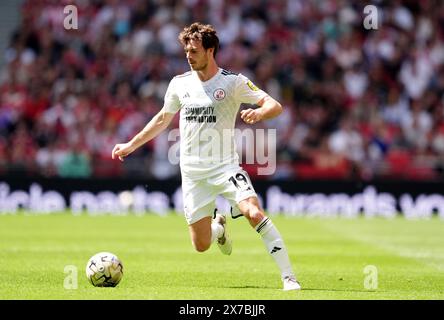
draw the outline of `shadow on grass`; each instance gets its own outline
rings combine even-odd
[[[301,291],[322,291],[329,292],[327,291],[340,292],[350,292],[371,293],[380,293],[385,291],[377,290],[365,290],[345,289],[331,289],[311,288],[305,288],[303,286]],[[261,286],[248,285],[244,286],[225,286],[222,288],[235,289],[261,289],[268,290],[272,289],[276,290],[280,290],[282,288],[267,286]]]
[[[258,286],[250,285],[246,285],[244,286],[225,286],[222,288],[235,289],[265,289],[269,290],[270,289],[280,289],[276,287],[266,286]]]
[[[330,289],[312,288],[304,288],[303,286],[302,291],[324,291],[343,292],[352,292],[371,293],[378,293],[383,292],[385,291],[377,290],[364,290],[346,289]]]

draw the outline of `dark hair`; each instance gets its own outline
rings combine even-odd
[[[196,22],[189,26],[184,28],[179,35],[179,40],[183,46],[187,45],[191,40],[198,40],[202,41],[202,45],[204,49],[214,48],[213,56],[215,57],[219,47],[219,39],[213,26],[208,24],[206,25]]]

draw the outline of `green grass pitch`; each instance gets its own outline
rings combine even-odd
[[[36,216],[21,214],[0,216],[0,299],[155,299],[197,300],[228,299],[253,300],[295,299],[444,299],[444,221],[439,219],[410,221],[403,218],[392,219],[292,218],[276,216],[272,219],[283,235],[293,265],[304,290],[297,292],[283,292],[278,271],[257,233],[252,230],[244,218],[228,221],[233,242],[232,256],[223,256],[215,244],[205,253],[196,253],[191,245],[184,217],[172,213],[165,217],[153,215],[138,216],[74,216],[68,213]],[[116,288],[95,288],[87,280],[85,274],[86,263],[91,256],[100,251],[111,251],[123,261],[124,277]],[[78,289],[70,290],[64,288],[65,277],[73,274],[63,273],[66,265],[75,265],[78,269]],[[377,272],[377,288],[366,287],[366,282],[375,285],[375,273],[365,273],[367,265],[375,265]]]

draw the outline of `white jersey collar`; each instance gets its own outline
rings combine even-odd
[[[214,76],[209,79],[205,81],[200,80],[199,76],[198,76],[196,71],[192,71],[193,76],[198,80],[205,86],[210,84],[218,78],[222,71],[222,67],[221,69],[219,66],[218,71]]]

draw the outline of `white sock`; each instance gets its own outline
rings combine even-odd
[[[211,243],[213,243],[216,239],[221,237],[223,235],[224,231],[224,229],[222,225],[218,223],[212,222],[211,225]]]
[[[288,254],[281,236],[279,232],[272,222],[268,217],[264,217],[264,218],[254,229],[260,234],[265,245],[272,258],[273,258],[280,270],[282,279],[288,276],[294,276],[292,268]]]

